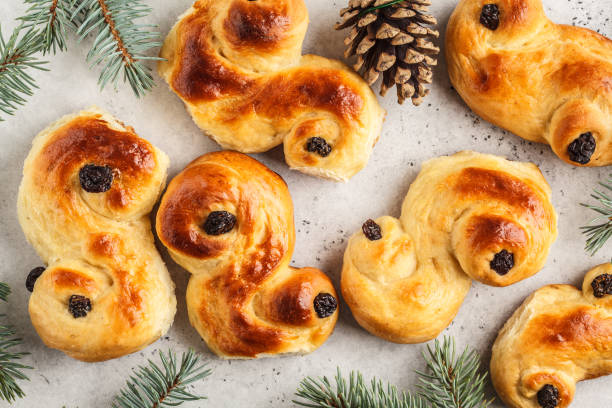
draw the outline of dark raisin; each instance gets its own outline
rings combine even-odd
[[[227,233],[231,231],[234,227],[236,223],[236,217],[232,214],[226,211],[212,211],[208,216],[204,224],[204,229],[207,234],[212,235],[219,235]]]
[[[36,281],[42,274],[46,269],[45,267],[37,267],[33,269],[32,269],[28,275],[25,283],[26,287],[29,292],[33,292],[35,283]]]
[[[72,314],[74,318],[85,317],[92,309],[91,301],[87,297],[79,295],[72,295],[69,300],[69,305],[68,303],[69,310]]]
[[[336,311],[337,307],[337,302],[336,298],[332,295],[328,293],[320,293],[315,297],[314,302],[314,308],[319,318],[323,319],[328,317],[332,315]]]
[[[582,164],[588,164],[590,161],[592,156],[596,149],[596,142],[591,132],[587,132],[582,134],[568,146],[568,152],[570,160],[577,163]]]
[[[374,241],[382,239],[382,233],[381,228],[376,222],[369,218],[362,226],[362,230],[367,239]]]
[[[612,275],[608,274],[603,274],[598,276],[592,281],[591,285],[593,289],[594,297],[601,298],[608,294],[612,294]]]
[[[557,388],[552,385],[547,384],[538,391],[537,396],[538,402],[541,407],[546,408],[554,408],[558,406],[559,402],[559,392]]]
[[[511,253],[504,249],[495,255],[493,259],[490,263],[490,268],[496,272],[500,275],[506,275],[514,266],[514,257],[513,253]]]
[[[111,189],[113,178],[113,172],[111,167],[107,166],[101,166],[90,164],[86,164],[79,172],[79,179],[81,186],[86,192],[93,193],[102,193]]]
[[[326,157],[332,152],[332,147],[328,144],[326,140],[320,137],[314,137],[307,140],[306,146],[306,150],[313,153],[316,153],[322,157]]]
[[[487,28],[494,31],[498,28],[500,23],[499,19],[500,13],[498,6],[495,4],[487,4],[483,6],[480,17],[480,23]]]

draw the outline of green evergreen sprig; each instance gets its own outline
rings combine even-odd
[[[76,0],[24,0],[25,3],[30,5],[24,16],[17,18],[22,21],[24,28],[34,28],[39,29],[39,33],[38,44],[43,54],[51,53],[56,54],[57,51],[67,51],[67,35],[68,31],[73,31],[77,28],[73,17]]]
[[[11,351],[13,348],[21,344],[22,340],[14,337],[16,332],[12,327],[0,324],[0,399],[7,401],[9,403],[13,402],[18,398],[23,398],[25,395],[17,381],[28,380],[28,378],[23,372],[23,370],[32,368],[17,362],[29,353]],[[4,283],[0,282],[0,300],[6,301],[10,292],[9,286]],[[5,315],[0,315],[1,318]]]
[[[161,366],[148,359],[148,365],[137,367],[124,388],[114,399],[112,408],[152,408],[176,406],[180,405],[187,401],[196,401],[206,399],[206,397],[195,395],[187,391],[187,386],[210,375],[211,371],[205,365],[200,363],[200,359],[192,349],[188,352],[183,354],[179,364],[174,352],[170,351],[166,353],[160,352]]]
[[[599,184],[604,190],[595,190],[591,197],[598,201],[598,204],[588,204],[582,203],[581,205],[594,211],[599,215],[590,222],[588,226],[580,227],[587,238],[585,249],[591,256],[595,255],[604,245],[609,240],[612,235],[612,174],[607,182],[600,182]]]
[[[309,377],[302,381],[295,395],[300,399],[292,401],[301,407],[321,408],[486,408],[493,402],[486,400],[484,391],[487,380],[487,374],[480,374],[480,359],[477,353],[468,348],[460,355],[455,354],[455,341],[447,337],[441,343],[436,340],[433,348],[427,346],[427,354],[423,354],[428,368],[427,372],[417,372],[419,381],[417,393],[400,392],[393,385],[384,385],[382,381],[375,378],[368,385],[360,373],[351,373],[347,382],[338,368],[334,386],[327,377],[316,379]]]
[[[34,78],[29,73],[30,69],[48,70],[42,66],[47,63],[40,60],[34,55],[40,51],[39,32],[33,28],[26,29],[21,26],[16,28],[7,40],[3,37],[1,27],[0,28],[0,111],[11,116],[18,107],[26,102],[26,97],[33,95],[33,89],[37,88]],[[4,120],[0,115],[0,121]]]
[[[101,66],[101,71],[98,83],[101,90],[110,83],[117,87],[120,77],[129,84],[136,96],[140,97],[147,93],[154,85],[151,69],[145,62],[161,58],[148,55],[152,49],[161,46],[160,34],[154,25],[138,24],[137,20],[150,15],[151,9],[140,0],[23,0],[29,7],[25,15],[18,18],[21,23],[13,32],[8,41],[4,41],[0,27],[0,112],[10,115],[32,95],[37,86],[31,74],[31,69],[44,70],[45,61],[40,60],[38,53],[47,54],[67,50],[68,33],[73,30],[82,41],[92,33],[94,37],[87,59],[90,67]]]
[[[155,25],[136,24],[135,20],[145,17],[153,10],[145,5],[141,0],[83,0],[72,16],[84,16],[76,32],[82,40],[92,33],[96,33],[92,48],[86,57],[91,66],[102,65],[102,71],[98,82],[102,90],[109,82],[116,86],[122,71],[124,82],[128,82],[137,97],[141,97],[154,86],[154,81],[149,67],[144,62],[148,60],[160,60],[160,58],[147,56],[148,51],[161,45],[159,32],[153,30]]]

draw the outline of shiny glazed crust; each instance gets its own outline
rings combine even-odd
[[[245,153],[264,152],[284,143],[286,161],[292,168],[310,174],[336,180],[346,181],[364,167],[379,136],[385,114],[369,86],[357,74],[340,62],[312,55],[301,56],[302,43],[308,26],[308,12],[302,0],[227,0],[198,0],[180,19],[166,39],[160,55],[167,60],[159,63],[158,70],[174,92],[182,99],[197,125],[223,147]],[[322,136],[332,147],[332,152],[326,158],[305,149],[308,139]]]
[[[148,217],[165,184],[168,159],[165,154],[135,134],[133,129],[125,126],[103,111],[94,108],[61,118],[36,137],[24,165],[23,178],[18,197],[19,220],[27,239],[34,247],[48,268],[37,280],[29,302],[29,311],[32,323],[46,345],[60,350],[74,358],[85,361],[100,361],[115,358],[140,350],[166,333],[172,323],[176,309],[173,283],[164,264],[155,247]],[[79,180],[79,169],[88,164],[112,167],[114,176],[111,189],[103,193],[89,193],[82,189]],[[93,307],[86,317],[74,318],[67,307],[71,295],[80,295],[89,298]]]
[[[586,166],[604,166],[612,164],[612,41],[588,29],[555,24],[546,17],[541,0],[461,0],[449,21],[446,38],[446,49],[449,75],[454,86],[470,108],[485,119],[528,140],[550,144],[555,154],[568,163],[579,166],[577,162],[570,160],[567,147],[582,134],[590,132],[596,142],[596,149]],[[500,11],[500,22],[497,30],[491,30],[480,23],[481,10],[485,4],[496,4]]]
[[[612,264],[605,264],[597,267],[587,273],[581,290],[569,285],[548,285],[534,292],[513,315],[501,330],[493,347],[491,365],[491,375],[493,383],[501,399],[511,408],[541,408],[536,395],[543,386],[550,384],[558,389],[560,400],[557,408],[570,407],[575,391],[575,385],[579,381],[612,374],[612,294],[599,298],[594,296],[591,282],[601,274],[612,274]]]
[[[163,197],[157,217],[157,233],[175,261],[192,273],[187,290],[187,305],[191,322],[213,352],[225,358],[250,358],[283,353],[308,353],[319,347],[331,333],[337,320],[338,311],[325,318],[319,318],[313,307],[314,297],[323,292],[338,298],[329,278],[320,270],[313,268],[293,268],[289,266],[294,247],[295,238],[292,201],[287,187],[282,178],[257,161],[237,152],[224,151],[204,155],[193,162],[173,179]],[[208,235],[202,227],[212,211],[227,211],[236,217],[236,224],[229,232],[219,235]]]
[[[557,237],[556,214],[551,203],[551,190],[538,168],[532,164],[513,162],[495,156],[462,151],[454,155],[437,158],[425,163],[420,174],[411,186],[404,202],[400,219],[384,216],[375,221],[382,230],[382,240],[369,240],[362,230],[352,236],[345,252],[341,283],[343,295],[357,321],[373,334],[393,342],[404,343],[424,342],[436,337],[452,321],[470,288],[472,279],[494,286],[507,286],[531,276],[543,267],[550,247]],[[491,262],[502,249],[514,255],[514,267],[504,276],[491,269]]]

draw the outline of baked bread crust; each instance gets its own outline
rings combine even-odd
[[[291,168],[313,175],[342,181],[346,181],[364,167],[380,134],[385,113],[367,83],[341,62],[312,55],[301,56],[302,43],[308,26],[308,13],[303,0],[260,0],[255,2],[246,0],[199,0],[180,18],[166,39],[160,55],[167,60],[159,62],[158,71],[174,92],[182,99],[197,125],[224,148],[247,153],[264,152],[284,143],[285,159]],[[333,149],[326,157],[306,149],[308,139],[321,136]]]
[[[608,294],[598,298],[594,294],[592,283],[599,276],[612,273],[612,264],[608,263],[597,267],[588,272],[584,279],[582,291],[571,285],[548,285],[534,292],[511,317],[500,332],[493,346],[491,365],[491,378],[500,398],[511,408],[542,408],[538,401],[538,392],[547,384],[557,389],[559,399],[557,408],[567,408],[573,400],[576,382],[612,374],[612,295]]]
[[[426,162],[405,198],[400,219],[386,216],[375,220],[380,229],[380,239],[370,241],[363,230],[352,236],[345,253],[341,282],[342,294],[357,321],[372,334],[397,343],[418,343],[433,339],[452,321],[469,290],[472,278],[493,286],[507,286],[531,276],[543,267],[551,245],[557,237],[557,217],[551,202],[551,190],[538,168],[530,163],[511,162],[500,157],[470,152],[461,152],[451,156],[444,156]],[[503,274],[493,271],[492,260],[504,251],[513,256],[513,266]]]
[[[461,0],[450,19],[446,36],[446,50],[448,69],[452,84],[471,109],[485,119],[527,140],[550,144],[555,154],[568,163],[578,166],[604,166],[612,164],[612,41],[588,29],[555,24],[546,17],[541,0]],[[484,5],[495,3],[499,10],[499,27],[493,31],[479,22]],[[594,152],[582,142],[569,149],[573,142],[578,143],[581,135],[585,135],[597,144]],[[579,158],[570,156],[570,150],[574,150]]]
[[[188,286],[186,299],[191,323],[214,353],[226,358],[251,358],[287,353],[308,353],[319,347],[330,336],[337,320],[337,295],[329,278],[320,270],[313,268],[294,268],[289,266],[295,243],[292,201],[287,187],[282,178],[257,161],[238,152],[222,151],[202,156],[190,164],[172,180],[162,199],[156,222],[158,236],[176,262],[192,273]],[[206,229],[211,217],[220,212],[227,212],[221,221],[234,220],[229,226],[219,223],[215,232]],[[320,293],[332,296],[324,311],[314,309],[314,303]]]
[[[18,216],[25,235],[47,266],[46,270],[36,281],[29,303],[29,311],[32,323],[44,343],[82,361],[103,361],[138,351],[167,332],[172,323],[176,309],[174,284],[155,246],[148,216],[164,187],[169,160],[165,154],[135,134],[133,129],[125,126],[100,109],[93,108],[61,118],[37,135],[24,165],[23,177],[18,196]],[[89,164],[111,167],[114,175],[109,191],[99,193],[85,192],[80,181],[80,169]],[[72,295],[85,296],[91,303],[91,311],[76,319],[69,311],[69,300]]]

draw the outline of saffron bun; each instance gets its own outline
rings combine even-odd
[[[588,29],[552,23],[546,16],[541,0],[460,0],[449,21],[446,36],[446,51],[448,70],[452,84],[470,108],[483,118],[529,141],[549,144],[556,155],[566,162],[576,166],[606,166],[612,163],[612,43],[610,39]]]
[[[101,361],[119,357],[140,350],[166,333],[173,322],[176,309],[174,286],[165,265],[156,249],[148,217],[164,186],[169,161],[166,155],[109,114],[95,107],[61,118],[36,136],[24,164],[23,177],[18,196],[18,218],[26,237],[47,267],[37,279],[39,271],[28,278],[29,289],[34,289],[29,301],[29,312],[33,326],[45,344],[81,361]]]
[[[581,289],[568,285],[549,285],[538,290],[529,296],[507,322],[499,334],[493,346],[491,364],[491,379],[498,394],[509,408],[569,407],[574,397],[576,382],[612,374],[612,264],[608,263],[594,268],[586,274]]]
[[[348,180],[365,166],[380,135],[385,114],[368,84],[351,69],[338,61],[312,55],[301,55],[302,45],[309,22],[308,12],[303,0],[227,0],[198,0],[183,14],[167,36],[160,54],[165,60],[159,62],[158,71],[184,103],[197,125],[224,148],[246,153],[265,152],[283,143],[286,162],[291,168],[313,175],[340,181]]]
[[[342,294],[358,323],[372,334],[396,343],[418,343],[434,339],[455,317],[470,288],[473,279],[492,286],[507,286],[532,276],[543,267],[550,248],[557,235],[557,217],[551,201],[551,190],[539,169],[534,164],[509,161],[500,157],[472,152],[461,152],[454,155],[436,158],[425,163],[404,200],[400,219],[388,216],[368,221],[350,239],[345,253],[341,279]]]
[[[214,353],[225,358],[252,358],[289,353],[309,353],[320,347],[332,332],[338,317],[336,292],[329,278],[317,268],[294,268],[289,266],[295,243],[295,236],[292,201],[287,186],[281,177],[257,161],[239,152],[222,151],[204,155],[192,162],[171,181],[162,199],[156,222],[158,236],[175,261],[191,273],[186,298],[190,322]]]

